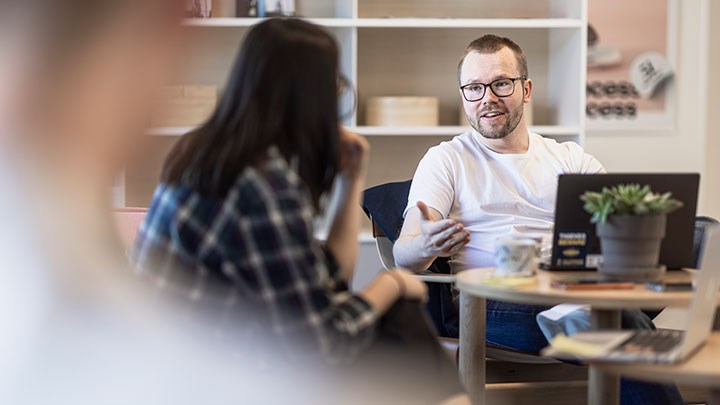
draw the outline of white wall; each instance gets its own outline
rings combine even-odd
[[[709,64],[708,99],[705,158],[706,165],[704,174],[705,192],[705,201],[707,212],[720,219],[720,77],[718,73],[720,69],[720,24],[711,24],[708,46],[709,50]],[[711,1],[709,17],[709,21],[720,21],[720,1]]]
[[[720,166],[717,144],[707,132],[705,128],[718,128],[720,121],[720,96],[708,87],[708,72],[717,71],[720,66],[720,49],[713,49],[714,70],[708,63],[709,50],[710,0],[678,0],[679,6],[676,72],[674,85],[677,92],[677,102],[676,129],[662,133],[654,132],[629,132],[622,134],[613,134],[598,132],[587,132],[586,149],[603,163],[609,171],[648,172],[700,172],[702,176],[699,209],[699,214],[711,215],[720,218],[720,199],[717,178],[714,174]],[[720,17],[720,4],[714,0],[713,14]],[[716,47],[720,43],[717,39],[720,32],[719,27],[713,27]],[[720,79],[715,78],[712,84],[715,89],[720,89]]]

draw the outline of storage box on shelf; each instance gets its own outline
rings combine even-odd
[[[411,177],[419,160],[428,148],[467,130],[469,125],[459,117],[460,96],[457,81],[457,61],[465,46],[472,40],[486,33],[508,36],[520,44],[527,53],[531,77],[533,81],[532,131],[561,140],[584,142],[585,71],[587,8],[587,0],[506,0],[502,2],[491,0],[296,0],[297,13],[328,29],[338,41],[341,51],[341,73],[355,83],[358,102],[356,112],[343,122],[352,129],[369,137],[372,149],[368,186]],[[187,20],[185,24],[189,38],[187,59],[181,65],[184,69],[174,81],[178,83],[202,83],[216,86],[221,94],[238,48],[248,28],[262,20],[251,18],[233,18],[228,3],[236,0],[214,0],[213,9],[224,10],[217,18]],[[176,138],[192,129],[184,125],[150,129],[136,158],[126,172],[124,193],[127,205],[143,206],[148,204],[159,175],[161,164]],[[438,99],[438,126],[369,126],[366,117],[369,99],[382,96],[433,97]]]
[[[199,125],[207,119],[214,110],[217,102],[217,86],[213,85],[176,85],[165,87],[158,106],[151,119],[151,125],[154,127],[178,127]]]
[[[385,96],[381,97],[372,97],[367,100],[366,117],[366,125],[373,126],[404,127],[410,126],[425,127],[437,127],[439,120],[439,106],[438,99],[434,97],[408,97]]]

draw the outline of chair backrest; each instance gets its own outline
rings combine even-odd
[[[719,222],[715,219],[710,217],[704,216],[698,216],[695,221],[694,236],[693,250],[693,254],[694,268],[699,268],[701,256],[705,239],[705,235],[707,228]]]
[[[147,208],[119,208],[113,210],[116,226],[123,245],[127,248],[131,247],[135,239],[140,226],[144,219],[147,212]]]
[[[386,183],[368,189],[364,191],[362,208],[372,222],[373,232],[380,258],[386,268],[395,267],[395,263],[392,246],[399,236],[404,222],[403,214],[408,202],[408,197],[412,179],[401,182]],[[447,258],[438,258],[432,264],[430,270],[435,273],[446,274],[451,273]]]
[[[387,183],[370,188],[364,191],[362,207],[367,216],[373,221],[373,234],[385,236],[394,243],[400,233],[403,222],[403,213],[408,201],[408,196],[412,180],[407,181]]]
[[[393,249],[393,242],[389,240],[386,236],[375,236],[375,240],[377,251],[384,268],[388,270],[396,267],[394,258]]]

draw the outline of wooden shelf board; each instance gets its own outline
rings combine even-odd
[[[154,128],[149,128],[146,132],[147,135],[156,136],[180,136],[185,134],[193,129],[193,127],[156,127]]]
[[[368,231],[360,231],[358,235],[358,242],[361,243],[367,244],[371,243],[375,243],[375,240],[372,234],[372,232]],[[325,241],[327,240],[327,235],[320,232],[318,232],[315,235],[316,240]]]

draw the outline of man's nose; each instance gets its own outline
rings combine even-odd
[[[481,103],[482,104],[486,104],[497,103],[498,99],[498,98],[491,89],[490,87],[487,87],[484,96],[480,99]]]

